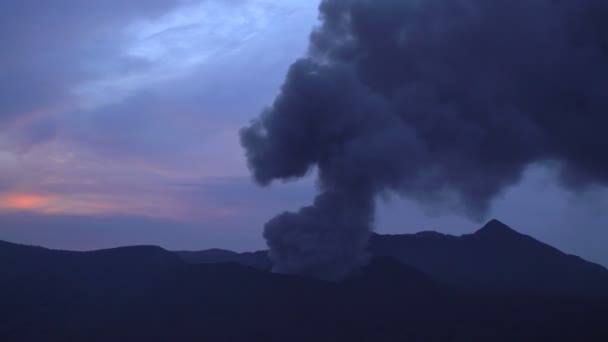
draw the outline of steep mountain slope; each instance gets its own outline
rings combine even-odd
[[[428,232],[411,235],[373,235],[370,244],[370,252],[376,256],[392,256],[439,279],[465,288],[494,291],[520,291],[546,293],[577,294],[608,294],[608,270],[599,265],[588,262],[578,257],[565,254],[554,248],[525,235],[519,233],[497,220],[493,220],[473,234],[456,237],[432,232]]]

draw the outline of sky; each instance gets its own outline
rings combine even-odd
[[[261,230],[266,221],[282,211],[296,209],[311,202],[315,192],[314,174],[296,182],[276,183],[264,188],[253,183],[237,133],[275,99],[290,65],[307,51],[309,33],[317,23],[317,2],[308,0],[58,0],[54,1],[8,0],[0,2],[0,128],[0,240],[74,250],[86,250],[136,244],[152,244],[175,250],[194,250],[215,247],[244,251],[265,248]],[[472,219],[450,208],[430,209],[408,199],[392,196],[378,200],[379,214],[374,226],[378,232],[395,234],[431,230],[452,234],[472,233],[490,218],[498,218],[517,230],[592,261],[608,265],[608,212],[608,193],[601,187],[574,194],[557,186],[555,172],[547,166],[533,165],[528,169],[522,182],[495,199],[487,217]]]

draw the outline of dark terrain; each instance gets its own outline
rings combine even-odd
[[[474,234],[457,237],[433,233],[396,236],[373,235],[370,245],[371,261],[364,267],[338,283],[269,273],[270,263],[264,252],[240,254],[217,250],[173,253],[157,247],[139,246],[91,252],[66,252],[0,242],[0,341],[316,341],[608,341],[608,269],[565,254],[515,231],[494,220]]]
[[[414,234],[394,235],[385,235],[373,234],[370,240],[369,253],[371,257],[391,257],[426,273],[436,279],[462,289],[486,292],[524,292],[545,294],[596,295],[608,295],[608,270],[602,266],[584,260],[579,257],[566,254],[531,237],[519,233],[497,220],[493,220],[473,234],[458,236],[447,235],[431,231]],[[231,251],[213,249],[194,252],[175,252],[186,262],[196,264],[233,262],[267,271],[270,271],[272,264],[265,251],[239,254]]]

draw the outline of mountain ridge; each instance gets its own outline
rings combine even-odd
[[[608,336],[608,296],[574,296],[548,292],[541,293],[512,291],[503,293],[463,290],[393,256],[375,256],[365,265],[342,281],[334,282],[274,273],[234,262],[189,264],[176,254],[154,246],[125,247],[89,252],[70,252],[0,242],[0,341],[63,341],[70,340],[103,341],[167,341],[171,340],[192,341],[375,341],[414,340],[437,341],[453,340],[472,341],[551,341],[564,340],[605,341]],[[422,234],[413,239],[419,245],[459,241],[434,234]],[[245,256],[258,258],[260,254],[244,252]],[[491,240],[471,239],[486,243]]]
[[[424,231],[412,234],[371,234],[369,252],[372,257],[391,257],[431,275],[440,280],[466,289],[490,291],[512,291],[537,292],[550,291],[560,293],[608,293],[608,269],[599,264],[588,261],[578,256],[565,253],[530,236],[520,233],[499,220],[493,219],[472,233],[458,236],[431,231]],[[272,266],[265,251],[242,253],[223,251],[222,255],[229,258],[216,258],[213,253],[204,250],[197,252],[177,252],[186,262],[198,263],[236,262],[268,271]]]
[[[413,266],[437,278],[466,289],[490,291],[550,292],[576,294],[604,294],[608,293],[608,270],[602,266],[565,253],[530,236],[520,233],[498,220],[492,220],[472,234],[465,234],[460,236],[442,235],[433,235],[431,239],[425,235],[412,234],[391,236],[373,235],[370,242],[370,253],[375,256],[392,256],[405,263]]]
[[[426,231],[410,234],[383,235],[374,233],[370,238],[369,253],[372,258],[389,257],[431,276],[439,281],[467,290],[498,292],[515,291],[566,294],[608,294],[608,270],[603,266],[563,252],[532,237],[518,232],[494,218],[473,233],[457,236],[431,231]],[[203,264],[234,263],[264,271],[271,271],[272,263],[265,251],[239,253],[218,248],[199,251],[183,251],[171,252],[156,246],[132,246],[85,252],[73,252],[47,249],[39,246],[27,246],[0,241],[0,245],[18,250],[25,248],[31,253],[51,253],[75,255],[84,260],[99,258],[97,263],[102,264],[103,255],[121,255],[121,263],[130,264],[141,263],[140,267],[172,267],[180,263],[189,264]]]

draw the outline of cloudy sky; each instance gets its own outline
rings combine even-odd
[[[261,234],[263,223],[281,211],[295,209],[310,202],[315,193],[313,176],[297,182],[260,188],[251,182],[237,132],[274,100],[290,64],[306,52],[308,36],[317,19],[317,3],[309,0],[60,0],[49,1],[7,0],[0,3],[0,136],[0,239],[57,248],[84,250],[131,244],[154,244],[173,249],[202,249],[212,247],[251,250],[265,247]],[[493,203],[491,214],[518,230],[568,251],[608,266],[607,196],[604,189],[594,188],[582,193],[570,193],[557,186],[552,170],[537,166],[530,168],[521,184],[507,191]],[[482,224],[447,208],[430,210],[404,198],[381,199],[376,229],[384,233],[407,233],[431,229],[453,234],[471,233]]]

